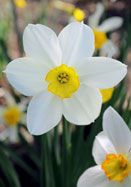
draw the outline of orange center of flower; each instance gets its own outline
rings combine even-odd
[[[128,176],[131,171],[131,161],[130,163],[128,159],[125,155],[121,154],[108,154],[106,157],[106,158],[103,162],[101,166],[105,174],[109,180],[117,182],[123,182],[123,181],[127,176],[128,178]]]

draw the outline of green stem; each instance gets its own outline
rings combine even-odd
[[[52,163],[52,157],[51,153],[52,155],[51,149],[52,151],[51,146],[51,141],[50,137],[51,139],[49,132],[48,134],[44,134],[42,137],[41,153],[41,164],[42,162],[41,171],[41,187],[55,187],[54,178],[53,168]]]
[[[71,162],[71,135],[70,130],[69,126],[70,128],[69,124],[63,116],[63,142],[62,140],[63,145],[62,158],[62,167],[63,165],[62,170],[63,168],[62,175],[62,181],[63,187],[69,187],[70,185],[70,179],[71,173],[70,168],[71,164],[70,160]]]
[[[45,139],[43,134],[41,137],[41,166],[40,179],[40,187],[44,187],[45,180],[44,182],[45,177],[44,172],[45,172],[44,167],[44,151],[45,153],[44,140]]]
[[[59,138],[59,134],[58,129],[59,131],[58,126],[56,126],[54,130],[54,148],[55,158],[58,166],[59,165],[60,165],[61,160],[60,155],[60,149]]]

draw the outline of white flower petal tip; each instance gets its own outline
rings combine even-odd
[[[118,114],[115,109],[111,106],[109,106],[104,113],[103,118],[107,116],[108,115],[112,114],[112,113],[116,114],[117,113]]]
[[[127,72],[127,66],[119,61],[111,58],[105,57],[90,57],[86,59],[83,61],[83,65],[81,68],[80,65],[78,70],[81,75],[81,81],[85,81],[85,84],[89,85],[92,87],[98,88],[101,89],[107,89],[115,86],[126,76]],[[87,68],[85,68],[85,64],[87,64]]]
[[[104,32],[110,32],[120,28],[122,26],[123,22],[123,18],[119,17],[115,16],[117,17],[113,17],[106,19],[100,26],[99,25],[97,29],[98,29]]]
[[[109,107],[105,112],[103,116],[103,128],[106,135],[111,141],[113,144],[115,148],[118,153],[128,153],[131,147],[131,132],[127,125],[120,115],[111,107]]]
[[[102,15],[104,11],[104,5],[102,3],[98,2],[96,5],[96,9],[95,13],[89,16],[89,18],[88,22],[89,26],[91,26],[93,28],[97,28],[98,26],[98,24]]]
[[[59,41],[63,54],[63,60],[62,60],[64,64],[72,65],[74,64],[75,66],[75,62],[84,58],[90,57],[93,55],[95,47],[94,44],[94,34],[92,29],[88,26],[83,23],[77,22],[72,22],[63,29],[60,33],[58,37]]]
[[[74,97],[70,98],[71,99],[65,100],[63,102],[63,114],[68,121],[74,124],[79,125],[89,125],[95,121],[99,115],[101,110],[102,102],[102,97],[99,91],[100,90],[95,89],[91,87],[85,86],[81,86],[77,93],[74,94]]]
[[[48,27],[44,25],[39,24],[33,25],[34,24],[29,24],[25,29],[23,35],[23,40],[24,50],[27,56],[31,57],[32,58],[37,60],[35,61],[39,61],[43,62],[43,64],[50,68],[51,68],[57,65],[60,65],[62,56],[60,47],[59,43],[58,38],[54,31]]]
[[[61,100],[51,94],[50,94],[47,92],[43,92],[33,97],[28,107],[27,112],[27,127],[30,133],[34,135],[41,135],[49,131],[55,127],[60,121],[62,117],[62,109]]]
[[[106,184],[107,180],[105,176],[103,171],[102,171],[100,166],[96,166],[92,167],[86,170],[80,177],[77,183],[77,187],[107,187],[103,184]]]
[[[106,157],[106,155],[112,153],[116,154],[116,151],[112,143],[106,135],[105,134],[103,130],[102,132],[100,132],[95,138],[95,142],[94,140],[92,154],[96,163],[99,165],[103,162]]]
[[[42,64],[39,63],[34,61],[30,58],[25,57],[23,58],[19,58],[13,61],[8,64],[5,70],[6,76],[10,84],[18,91],[24,95],[28,96],[32,96],[40,92],[45,89],[46,85],[44,83],[43,79],[45,75],[48,70],[46,67],[43,68]],[[35,87],[34,85],[35,83]]]

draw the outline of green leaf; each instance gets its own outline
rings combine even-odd
[[[2,171],[5,176],[9,186],[12,187],[20,187],[20,183],[17,175],[13,165],[9,159],[8,155],[4,150],[4,149],[0,147],[0,167]]]

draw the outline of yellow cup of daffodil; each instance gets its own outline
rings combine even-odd
[[[102,94],[102,98],[103,102],[104,103],[108,102],[111,98],[113,94],[114,90],[114,86],[113,88],[105,89],[100,90],[101,94]]]
[[[13,126],[17,125],[20,120],[22,112],[20,110],[18,106],[10,106],[6,108],[3,113],[3,119],[5,123],[9,126]]]

